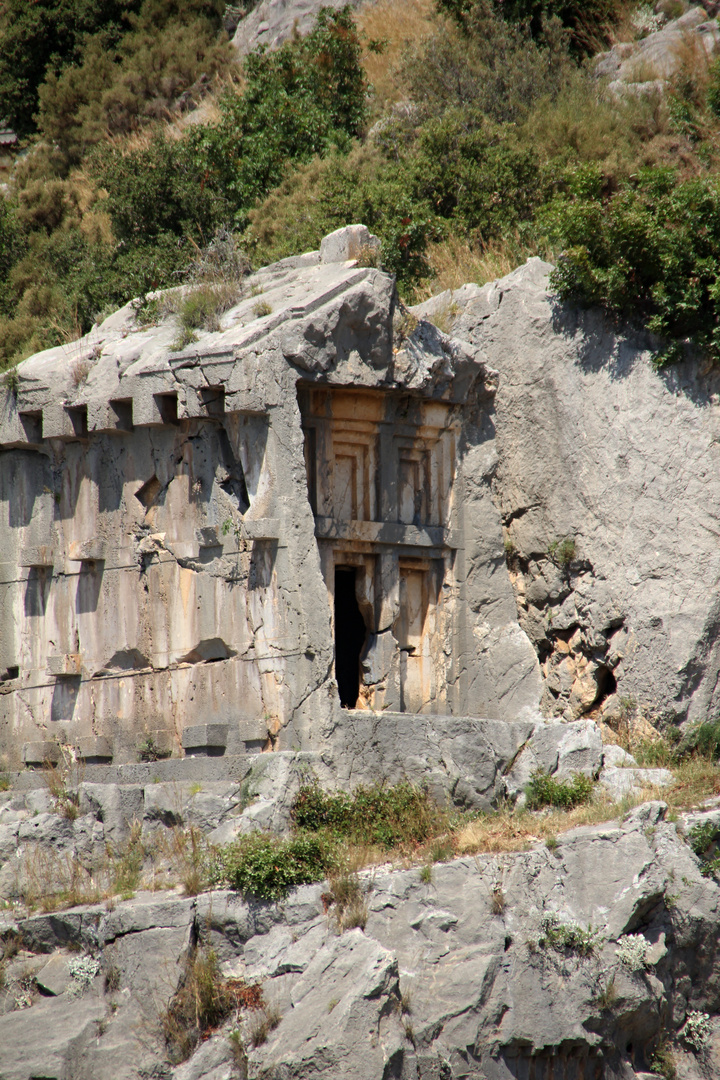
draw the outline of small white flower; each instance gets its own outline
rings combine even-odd
[[[74,984],[70,988],[69,993],[74,996],[80,996],[89,988],[100,969],[99,961],[93,957],[89,956],[81,956],[68,962],[68,969]]]
[[[688,1014],[685,1025],[681,1033],[681,1039],[690,1049],[697,1053],[702,1051],[711,1034],[710,1014],[694,1011]]]
[[[642,934],[636,935],[623,935],[618,941],[618,947],[616,951],[616,955],[620,961],[632,971],[641,971],[648,965],[647,956],[651,945]]]

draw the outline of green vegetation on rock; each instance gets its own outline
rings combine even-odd
[[[27,154],[19,160],[0,208],[0,368],[39,349],[64,343],[87,331],[98,317],[133,298],[187,281],[187,267],[221,230],[231,230],[255,266],[317,246],[325,234],[351,221],[362,221],[382,240],[382,259],[406,299],[419,299],[470,280],[483,284],[537,253],[557,263],[550,283],[559,301],[602,306],[610,315],[642,319],[656,336],[658,360],[666,362],[696,349],[713,360],[718,356],[720,201],[717,177],[720,124],[720,64],[709,65],[690,51],[665,91],[611,96],[586,59],[631,27],[635,0],[439,0],[420,33],[388,14],[386,39],[376,39],[362,29],[367,15],[324,9],[307,38],[293,37],[275,52],[258,51],[246,57],[241,72],[221,29],[221,0],[85,0],[80,6],[52,0],[29,5],[10,0],[0,10],[0,93],[8,119],[26,139]],[[210,89],[209,107],[200,123],[178,124],[180,98],[197,101]]]
[[[326,793],[316,784],[306,785],[301,788],[293,804],[292,815],[295,826],[299,831],[324,834],[333,840],[345,840],[357,844],[374,845],[388,849],[400,844],[421,844],[447,827],[446,816],[427,791],[405,781],[392,786],[377,784],[371,787],[359,786],[351,795],[343,792]]]
[[[578,772],[567,780],[559,780],[540,771],[536,771],[525,789],[528,809],[534,810],[546,807],[552,807],[558,809],[569,810],[589,800],[592,794],[594,785],[592,779]]]

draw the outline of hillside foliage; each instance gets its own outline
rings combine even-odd
[[[720,353],[718,322],[720,68],[689,53],[681,73],[664,93],[611,97],[593,74],[590,55],[627,30],[637,0],[436,0],[413,0],[414,23],[404,17],[406,0],[381,0],[382,13],[323,10],[307,38],[293,38],[275,52],[256,51],[239,67],[221,28],[222,0],[39,0],[33,5],[7,0],[0,7],[0,102],[26,143],[0,208],[0,367],[78,336],[104,313],[149,290],[176,285],[216,235],[232,233],[255,266],[319,245],[322,235],[350,221],[362,221],[381,237],[383,262],[407,299],[419,299],[467,280],[483,281],[538,253],[557,263],[551,282],[559,300],[604,306],[611,314],[642,318],[657,335],[659,360],[672,360],[692,343],[712,358]],[[181,123],[178,101],[201,86],[211,91],[203,122]]]

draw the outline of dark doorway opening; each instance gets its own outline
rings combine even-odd
[[[360,676],[360,658],[366,638],[366,627],[356,597],[356,568],[335,567],[335,598],[334,603],[335,625],[335,672],[338,685],[341,707],[353,708],[356,706],[359,694]]]

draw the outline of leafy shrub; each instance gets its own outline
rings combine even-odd
[[[688,840],[693,851],[697,855],[702,857],[719,836],[720,830],[714,822],[710,821],[698,824],[691,829],[688,835]]]
[[[27,242],[17,215],[17,205],[5,198],[0,198],[0,314],[8,314],[12,307],[12,296],[9,286],[9,277],[11,268],[17,263],[27,249]]]
[[[73,152],[103,136],[105,131],[127,130],[127,117],[137,117],[150,102],[162,106],[195,81],[201,71],[212,72],[230,55],[215,43],[225,4],[220,0],[91,0],[36,0],[7,0],[0,9],[0,95],[7,118],[21,135],[32,132],[38,106],[41,127],[49,138],[58,139]]]
[[[574,51],[579,55],[590,55],[608,41],[612,27],[622,13],[624,6],[620,0],[439,0],[439,6],[448,12],[464,26],[471,26],[490,9],[494,8],[508,21],[527,25],[534,37],[541,37],[550,19],[558,19],[569,34]]]
[[[661,1034],[661,1038],[649,1063],[651,1069],[666,1080],[676,1080],[677,1076],[677,1065],[671,1042],[666,1034]]]
[[[215,185],[233,203],[237,222],[244,223],[250,206],[283,179],[289,161],[306,161],[338,144],[347,147],[349,138],[359,135],[366,115],[365,82],[360,61],[360,42],[348,10],[321,9],[312,32],[304,38],[290,40],[274,53],[258,51],[245,58],[245,85],[241,92],[227,94],[220,103],[221,122],[192,131],[187,139],[208,185]]]
[[[226,199],[204,180],[204,171],[186,140],[172,140],[159,133],[145,145],[132,150],[116,145],[107,145],[97,150],[87,164],[96,181],[108,192],[105,207],[111,218],[113,233],[117,240],[132,244],[145,243],[170,236],[178,241],[190,236],[201,247],[223,222],[229,210]],[[186,265],[190,257],[187,249],[181,263]]]
[[[361,785],[351,794],[323,792],[317,783],[302,786],[292,806],[293,823],[298,830],[324,833],[336,840],[345,840],[358,844],[376,845],[389,849],[398,844],[420,844],[448,828],[446,814],[432,799],[427,791],[404,781],[391,786],[379,783],[369,787]]]
[[[138,762],[155,762],[167,758],[171,756],[171,749],[158,745],[152,735],[148,735],[137,747]]]
[[[557,566],[566,569],[570,566],[576,555],[576,543],[573,537],[566,537],[551,542],[548,547],[548,555]]]
[[[706,90],[706,102],[709,109],[714,116],[720,118],[720,61],[715,60],[711,66],[708,73],[708,82]]]
[[[267,263],[302,250],[317,249],[324,235],[349,222],[360,221],[380,237],[382,244],[382,260],[385,268],[397,275],[400,284],[412,283],[427,271],[424,253],[428,240],[440,235],[440,221],[428,201],[416,193],[404,162],[389,162],[377,148],[365,146],[354,149],[347,157],[335,153],[297,168],[265,201],[249,212],[250,225],[244,238],[255,263]]]
[[[425,202],[439,217],[454,221],[454,227],[488,242],[530,220],[547,193],[547,182],[533,147],[521,145],[511,132],[487,121],[481,115],[454,108],[445,113],[441,120],[431,120],[422,128],[412,158],[407,167],[408,179],[416,203]]]
[[[677,750],[678,757],[685,757],[691,754],[702,756],[714,761],[720,759],[720,717],[693,726],[684,735]]]
[[[471,114],[480,112],[497,123],[519,123],[539,101],[545,107],[557,96],[575,70],[562,35],[551,33],[541,42],[534,41],[525,26],[508,24],[485,2],[475,7],[472,21],[465,24],[465,33],[447,25],[440,29],[405,60],[402,71],[409,95],[420,111],[422,118],[443,115],[448,109],[459,108]]]
[[[577,773],[569,780],[557,780],[541,771],[535,771],[526,789],[527,807],[532,810],[547,806],[567,810],[586,802],[590,799],[594,785],[592,779],[581,773]]]
[[[24,0],[5,0],[0,11],[0,99],[7,119],[19,134],[26,134],[33,130],[33,116],[37,108],[38,90],[50,66],[61,68],[80,59],[84,37],[103,28],[110,39],[120,35],[122,14],[139,9],[139,0],[62,0],[41,0],[32,4]]]
[[[561,252],[557,267],[550,276],[550,285],[561,299],[599,305],[623,315],[641,314],[650,330],[670,342],[657,356],[658,363],[668,362],[683,355],[682,343],[689,338],[712,359],[720,358],[720,280],[717,269],[720,252],[720,183],[715,176],[681,181],[672,168],[645,168],[613,194],[605,192],[601,171],[590,165],[574,171],[566,193],[555,198],[542,219],[551,239]]]
[[[631,752],[640,767],[647,768],[671,768],[678,764],[678,747],[671,742],[674,734],[680,735],[677,729],[671,728],[664,736],[650,739],[649,738],[633,740],[631,746]]]
[[[716,874],[720,869],[720,855],[717,849],[717,843],[720,838],[720,827],[712,821],[706,821],[693,827],[688,834],[688,841],[693,851],[699,859],[703,876],[710,877]]]
[[[85,152],[108,134],[115,135],[129,132],[145,121],[166,118],[176,99],[203,75],[207,81],[228,66],[234,58],[230,45],[217,43],[218,7],[216,2],[181,5],[153,0],[145,0],[138,13],[127,20],[129,26],[116,43],[105,30],[85,40],[81,63],[67,67],[57,74],[51,71],[39,89],[38,125],[43,135],[57,144],[72,162],[79,161]]]
[[[317,837],[304,835],[287,840],[282,840],[269,834],[255,833],[240,839],[223,849],[220,855],[220,876],[230,887],[263,900],[276,900],[286,895],[292,887],[324,879],[332,863],[332,855],[329,845]]]

